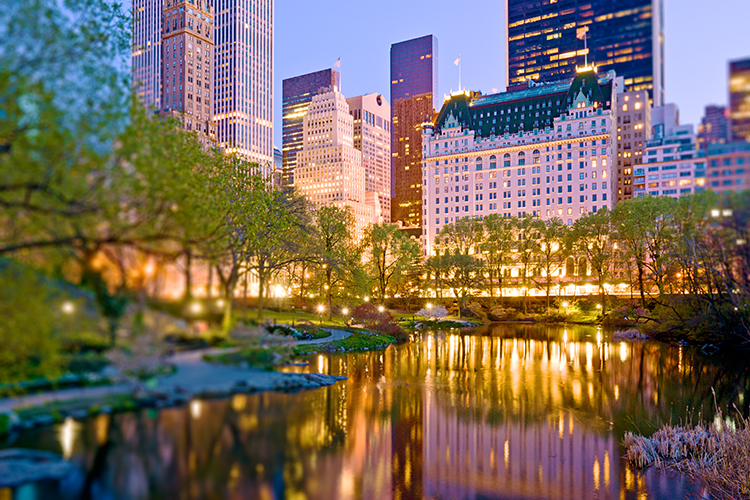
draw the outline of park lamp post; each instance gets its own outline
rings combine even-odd
[[[317,309],[319,313],[319,325],[322,326],[322,315],[325,310],[325,308],[322,304],[317,306]]]
[[[346,317],[348,316],[349,312],[348,308],[344,307],[341,311],[345,326],[346,325],[348,324]]]
[[[383,307],[382,305],[378,307],[378,311],[382,313],[383,311],[384,313],[384,305]]]

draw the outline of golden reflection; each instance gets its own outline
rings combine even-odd
[[[111,418],[110,415],[105,414],[101,414],[95,418],[94,424],[97,443],[101,445],[105,444],[107,440],[109,427]]]
[[[604,482],[605,488],[609,488],[610,484],[610,465],[611,467],[609,456],[609,452],[605,450],[603,466],[604,470]]]
[[[628,359],[627,345],[625,342],[621,342],[620,345],[620,359],[623,363],[624,362]]]
[[[67,418],[59,429],[59,440],[63,456],[66,460],[71,458],[73,451],[76,437],[79,431],[81,426],[71,418]]]
[[[0,500],[13,500],[13,494],[11,489],[9,488],[0,488]]]
[[[234,411],[239,412],[244,411],[247,406],[247,399],[248,401],[247,395],[243,394],[237,394],[232,397],[231,402],[231,406]]]
[[[593,471],[594,489],[598,491],[600,488],[600,466],[599,462],[598,457],[597,457],[594,462],[593,467]]]
[[[202,410],[202,405],[203,405],[202,401],[198,400],[192,400],[189,405],[191,417],[196,420],[200,418]]]

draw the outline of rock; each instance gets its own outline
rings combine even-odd
[[[12,488],[25,484],[48,480],[61,480],[74,470],[73,465],[57,454],[41,451],[21,449],[9,449],[0,451],[0,488]]]
[[[69,413],[69,417],[70,417],[77,420],[81,420],[86,418],[90,415],[89,414],[88,410],[84,409],[80,409],[78,410],[74,410],[70,412]]]
[[[55,423],[55,418],[50,415],[42,415],[33,419],[33,426],[38,427],[44,427],[52,425]]]
[[[111,414],[113,413],[113,409],[112,406],[106,405],[101,407],[100,414]]]

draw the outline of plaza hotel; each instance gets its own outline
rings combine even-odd
[[[617,79],[613,71],[598,76],[595,65],[579,68],[573,78],[561,82],[539,83],[531,81],[511,87],[505,92],[486,96],[470,91],[454,93],[446,99],[434,122],[423,124],[423,247],[426,255],[432,255],[434,239],[443,227],[462,218],[482,218],[491,214],[509,217],[535,216],[546,220],[557,217],[570,226],[580,216],[603,208],[612,209],[617,200],[616,187],[616,134],[617,112],[616,99],[622,80]]]

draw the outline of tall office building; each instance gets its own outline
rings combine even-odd
[[[633,198],[633,167],[644,162],[643,154],[651,135],[651,108],[648,91],[643,90],[618,93],[617,98],[617,188],[618,201]]]
[[[215,24],[214,105],[213,109],[218,143],[229,153],[236,153],[249,161],[259,163],[263,174],[270,178],[273,171],[273,87],[274,65],[274,0],[214,0]]]
[[[297,154],[297,165],[295,171],[295,188],[314,205],[319,207],[329,205],[350,208],[355,218],[354,232],[357,240],[361,239],[367,226],[381,221],[381,212],[376,195],[366,192],[365,171],[362,164],[362,154],[354,145],[354,118],[351,114],[345,98],[335,87],[319,91],[310,103],[303,121],[303,147]]]
[[[181,120],[185,128],[197,132],[206,145],[215,139],[215,132],[212,117],[212,69],[214,49],[213,39],[214,33],[213,11],[207,0],[165,0],[162,21],[163,27],[162,34],[161,105],[161,114],[171,114]]]
[[[384,222],[390,222],[391,212],[391,108],[382,95],[374,93],[347,99],[350,111],[353,117],[354,132],[354,147],[362,153],[362,163],[365,175],[365,189],[367,193],[374,193],[378,200]]]
[[[391,179],[392,187],[392,206],[391,221],[402,224],[410,235],[417,237],[421,236],[422,218],[422,143],[421,124],[433,118],[434,110],[438,108],[438,42],[436,36],[428,35],[423,37],[393,44],[390,53],[392,129],[391,143],[392,155]]]
[[[148,109],[159,110],[161,94],[161,52],[163,0],[133,0],[133,38],[131,52],[131,79],[137,98]]]
[[[332,69],[327,69],[283,80],[282,87],[282,166],[283,172],[282,183],[286,186],[294,185],[294,170],[297,164],[296,157],[303,144],[303,119],[310,103],[320,89],[334,87],[341,91],[340,73]]]
[[[506,84],[512,86],[528,80],[549,81],[570,78],[574,75],[576,66],[584,66],[587,54],[582,36],[587,28],[588,62],[595,63],[600,71],[614,70],[625,79],[625,89],[629,91],[649,90],[654,106],[662,105],[664,98],[664,17],[663,0],[506,0]]]
[[[729,95],[732,141],[750,141],[750,58],[732,61],[729,63]]]
[[[731,131],[729,115],[729,111],[725,106],[709,105],[705,107],[704,115],[698,127],[698,149],[704,149],[710,144],[720,144],[730,142]]]

